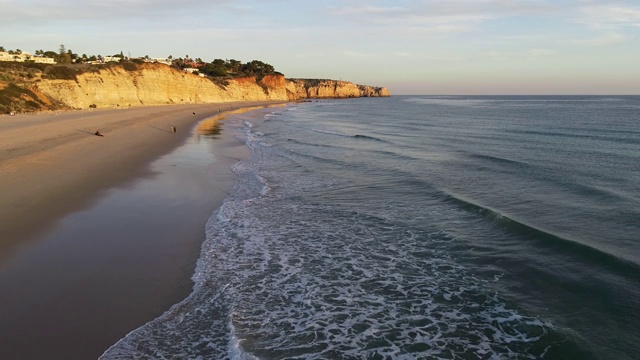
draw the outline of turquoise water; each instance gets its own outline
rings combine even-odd
[[[379,359],[450,358],[471,359],[634,359],[640,351],[637,323],[640,319],[640,248],[637,244],[640,222],[640,97],[457,97],[401,96],[384,99],[331,100],[291,105],[268,114],[261,123],[245,122],[246,141],[252,157],[233,166],[238,178],[233,192],[209,219],[192,295],[160,317],[128,335],[105,353],[104,358]]]

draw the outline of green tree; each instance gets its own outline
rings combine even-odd
[[[59,48],[59,55],[57,58],[57,62],[59,63],[66,64],[71,63],[71,58],[70,51],[67,51],[64,45],[62,43]]]
[[[203,73],[210,76],[218,77],[222,77],[227,75],[227,70],[225,66],[224,65],[224,61],[221,62],[219,61],[214,60],[214,62],[210,63],[203,64],[199,69],[200,73]]]
[[[79,57],[78,54],[74,53],[73,53],[71,49],[69,49],[68,48],[67,53],[69,59],[69,63],[71,63],[76,62]]]
[[[59,56],[59,54],[53,51],[47,51],[42,54],[43,56],[55,59],[56,62],[58,62]]]
[[[241,61],[235,60],[236,59],[231,59],[229,60],[230,70],[233,72],[238,72],[242,64]]]
[[[0,52],[5,52],[5,48],[2,46],[0,46]]]

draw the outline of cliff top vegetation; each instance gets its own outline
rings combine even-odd
[[[253,60],[245,63],[234,59],[215,59],[209,63],[199,58],[193,58],[188,55],[174,58],[171,54],[166,58],[152,58],[147,55],[143,57],[135,57],[125,56],[123,52],[111,55],[89,55],[85,54],[79,55],[61,44],[58,51],[37,49],[34,57],[15,57],[16,61],[22,63],[24,67],[38,69],[46,73],[50,71],[44,68],[63,64],[76,73],[95,70],[102,66],[109,66],[115,64],[121,64],[128,71],[137,70],[135,64],[148,63],[162,63],[181,70],[186,70],[199,75],[216,78],[228,78],[250,76],[254,76],[259,80],[263,77],[270,74],[279,74],[272,65],[258,60]],[[70,72],[59,67],[51,72],[52,78],[69,79],[75,76]],[[7,52],[11,54],[26,54],[19,49],[7,50],[0,45],[0,52]],[[50,64],[42,63],[36,60],[43,58],[53,59],[54,63]],[[85,65],[93,65],[88,67]]]

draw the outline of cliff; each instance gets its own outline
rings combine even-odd
[[[375,87],[364,85],[357,85],[350,82],[331,80],[305,79],[291,79],[287,81],[286,86],[290,99],[328,98],[342,98],[365,97],[385,97],[390,96],[388,89],[381,87]]]
[[[239,101],[282,101],[315,98],[344,98],[370,96],[391,96],[386,88],[357,85],[346,81],[324,80],[294,79],[287,80],[283,75],[268,75],[258,81],[253,77],[243,77],[223,80],[206,78],[175,69],[166,65],[150,63],[138,64],[128,63],[123,65],[107,66],[82,72],[60,66],[53,67],[39,75],[32,83],[20,85],[25,89],[20,95],[14,90],[16,101],[31,104],[42,104],[41,109],[54,108],[62,108],[85,109],[90,108],[143,106],[148,105],[213,103]],[[5,105],[4,109],[19,110]]]
[[[142,64],[134,70],[126,70],[121,66],[106,67],[94,72],[86,72],[75,75],[75,79],[44,79],[36,84],[36,89],[51,98],[56,99],[71,108],[84,109],[91,107],[123,107],[147,105],[227,102],[236,101],[288,100],[286,90],[280,85],[284,80],[283,76],[267,76],[259,83],[253,78],[237,78],[224,82],[216,83],[209,79],[185,72],[160,64]]]

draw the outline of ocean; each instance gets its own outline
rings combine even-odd
[[[233,191],[209,220],[195,274],[193,294],[158,318],[135,330],[106,351],[102,359],[617,359],[638,359],[640,347],[640,97],[605,96],[499,96],[396,96],[392,97],[315,101],[262,110],[263,121],[244,120],[244,131],[251,156],[232,167],[238,177]]]

